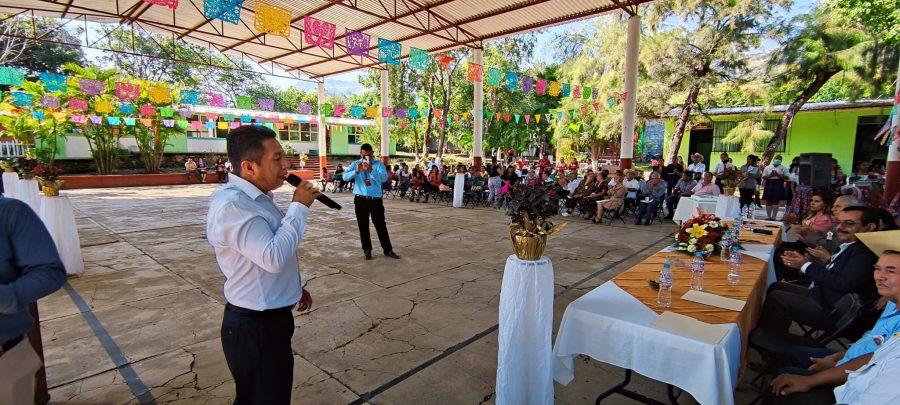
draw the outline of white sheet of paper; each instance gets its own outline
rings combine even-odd
[[[721,296],[701,291],[690,290],[680,298],[690,301],[712,306],[719,308],[735,311],[741,311],[746,303],[745,301]]]
[[[668,311],[666,311],[653,320],[652,324],[657,327],[668,330],[680,335],[700,340],[712,344],[718,344],[726,336],[728,329],[728,325],[715,325],[703,322],[687,316]]]

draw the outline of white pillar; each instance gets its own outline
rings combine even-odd
[[[317,132],[318,150],[319,155],[320,171],[322,167],[327,167],[327,147],[326,118],[323,113],[323,109],[320,107],[326,102],[325,95],[324,81],[323,81],[317,83],[318,101]],[[316,177],[322,174],[320,173],[316,173]]]
[[[473,162],[476,167],[482,167],[483,163],[483,81],[477,81],[473,83],[474,88],[473,95],[473,144],[472,149]],[[483,49],[474,49],[474,62],[483,66]]]
[[[891,202],[896,194],[900,191],[900,80],[897,80],[895,91],[895,101],[894,114],[892,122],[892,131],[885,136],[890,137],[889,148],[887,156],[887,162],[885,182],[885,198],[887,202]],[[898,60],[898,77],[900,77],[900,60]]]
[[[381,144],[380,148],[381,154],[381,160],[387,165],[389,161],[390,151],[389,124],[389,118],[385,117],[382,117],[381,122]],[[381,107],[382,109],[390,107],[389,94],[389,87],[388,70],[384,68],[381,72],[380,82],[381,100]]]
[[[640,16],[634,15],[629,18],[627,25],[627,39],[626,52],[625,75],[624,79],[626,98],[623,107],[622,133],[620,147],[620,168],[624,169],[628,169],[632,167],[633,152],[633,138],[635,130],[636,116],[637,84],[640,31]]]

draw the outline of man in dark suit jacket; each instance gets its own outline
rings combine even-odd
[[[811,282],[810,287],[784,282],[776,282],[769,288],[760,322],[761,326],[772,332],[787,332],[792,321],[818,329],[826,328],[826,315],[833,309],[836,302],[849,293],[857,293],[867,299],[874,299],[877,295],[872,274],[878,257],[856,238],[857,233],[877,231],[879,218],[873,209],[862,207],[848,207],[838,214],[837,237],[842,244],[836,253],[825,263],[818,262],[810,256],[801,254],[795,251],[786,251],[782,258],[785,266],[799,269]]]

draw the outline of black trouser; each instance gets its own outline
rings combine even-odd
[[[252,404],[289,404],[292,390],[294,358],[291,346],[291,340],[294,330],[294,320],[290,307],[265,311],[252,311],[236,309],[228,305],[224,312],[221,334],[221,340],[226,361],[234,380],[236,388],[235,405]]]
[[[754,203],[754,197],[756,193],[756,188],[739,188],[738,190],[740,195],[739,199],[740,205],[742,208],[750,205]]]
[[[654,199],[647,203],[641,202],[638,209],[636,216],[636,222],[639,222],[646,217],[646,223],[651,223],[653,220],[657,210],[662,201],[661,199]]]
[[[385,221],[383,200],[380,198],[367,198],[357,195],[354,200],[355,210],[363,250],[366,251],[372,250],[372,246],[369,227],[369,216],[371,215],[372,221],[374,225],[382,248],[385,253],[393,251]]]
[[[776,396],[769,391],[763,399],[763,404],[768,405],[807,405],[834,404],[835,398],[832,387],[818,387],[804,393],[800,393],[784,396]]]
[[[785,282],[775,282],[769,288],[765,300],[763,311],[759,322],[761,326],[774,333],[788,333],[792,321],[821,330],[825,327],[828,310],[810,295],[807,287]]]

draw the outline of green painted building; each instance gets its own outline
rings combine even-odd
[[[801,153],[831,153],[845,173],[850,173],[855,163],[864,160],[885,161],[888,148],[875,141],[874,137],[888,120],[892,107],[892,100],[861,100],[854,102],[833,102],[807,103],[795,117],[785,139],[778,151],[788,163]],[[687,163],[689,155],[696,152],[704,156],[707,167],[711,169],[719,160],[719,155],[726,151],[737,164],[744,164],[748,153],[740,151],[741,145],[722,142],[728,132],[741,122],[750,119],[764,119],[764,128],[772,131],[776,129],[787,106],[781,105],[768,108],[758,106],[748,107],[715,108],[692,112],[693,126],[685,129],[678,153]],[[668,151],[679,112],[676,108],[665,121],[665,138],[663,152]]]

